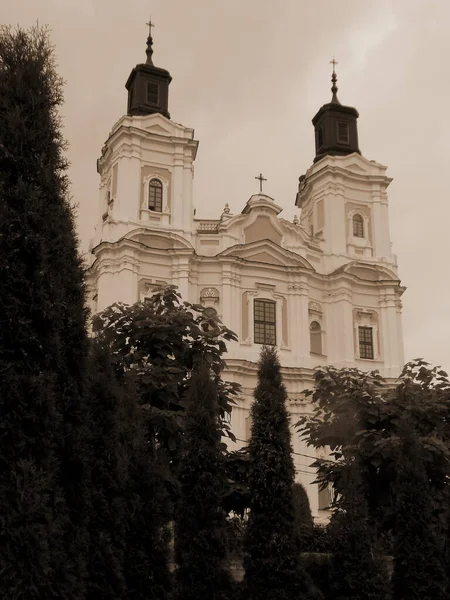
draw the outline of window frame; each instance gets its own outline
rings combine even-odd
[[[254,298],[253,303],[253,340],[255,344],[276,346],[277,340],[277,302],[273,300],[265,298]],[[256,310],[258,305],[263,307],[263,317],[259,317],[260,312]],[[273,338],[268,330],[273,327]],[[270,311],[270,317],[268,316],[266,311]],[[273,319],[271,318],[273,314]]]
[[[148,81],[147,83],[146,96],[146,103],[155,106],[159,105],[160,95],[160,88],[159,84],[153,81]],[[152,100],[151,97],[156,97],[156,101]],[[150,90],[150,86],[152,86],[152,91]]]
[[[350,136],[349,123],[348,123],[344,121],[337,121],[336,128],[337,126],[337,141],[339,144],[350,145]],[[345,138],[341,137],[341,127],[345,127],[346,134]]]
[[[324,146],[324,134],[323,125],[322,125],[318,128],[317,133],[317,141],[318,151],[320,151]]]
[[[310,338],[310,353],[317,355],[323,355],[323,351],[322,328],[321,323],[316,319],[312,319],[309,326]],[[313,349],[314,346],[313,341],[313,335],[319,340],[319,352]],[[314,330],[312,328],[315,323],[319,327]]]
[[[375,355],[374,336],[374,327],[365,325],[358,325],[358,340],[359,358],[362,360],[374,360]],[[370,331],[369,339],[364,339]]]
[[[359,213],[357,212],[352,215],[352,236],[361,239],[365,239],[365,226],[364,217]]]
[[[163,213],[163,204],[164,188],[163,183],[160,179],[156,177],[152,177],[148,182],[147,201],[147,209],[153,212],[159,213]],[[153,208],[151,205],[151,194],[152,190],[155,190],[155,202]],[[152,182],[156,182],[159,184],[152,186]],[[159,192],[159,198],[156,193],[157,189]]]

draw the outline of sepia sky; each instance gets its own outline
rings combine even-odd
[[[292,219],[299,176],[311,165],[314,154],[312,118],[320,106],[330,100],[331,58],[336,55],[340,102],[358,108],[360,149],[365,157],[388,166],[388,176],[395,178],[389,189],[391,234],[403,284],[405,359],[420,357],[450,370],[450,286],[448,262],[450,257],[450,81],[450,2],[444,0],[17,0],[0,0],[0,22],[27,27],[37,21],[50,25],[61,75],[66,79],[66,103],[62,111],[71,164],[72,195],[78,207],[82,248],[86,251],[91,225],[88,209],[98,196],[97,158],[113,124],[126,112],[127,95],[124,85],[133,66],[145,61],[146,23],[150,14],[154,23],[154,65],[168,69],[172,75],[169,109],[173,120],[193,128],[200,143],[196,163],[194,196],[198,217],[216,218],[227,201],[234,213],[239,212],[259,186],[254,177],[262,172],[268,180],[263,190],[285,209],[281,216]]]

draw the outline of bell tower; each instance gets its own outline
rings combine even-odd
[[[361,260],[387,265],[396,270],[396,257],[392,254],[389,229],[387,188],[392,180],[386,176],[386,167],[362,156],[359,148],[357,126],[358,112],[355,108],[342,105],[337,98],[337,78],[335,68],[337,62],[332,59],[332,100],[320,108],[312,120],[315,131],[315,157],[312,165],[305,174],[300,177],[296,203],[301,210],[300,223],[324,252],[324,264],[329,272],[353,260]]]
[[[91,244],[93,262],[90,277],[95,299],[92,308],[94,313],[108,306],[112,298],[131,304],[137,301],[145,291],[142,286],[159,281],[171,282],[179,286],[183,296],[187,297],[188,258],[192,250],[191,240],[194,234],[193,184],[194,166],[198,145],[192,129],[170,119],[168,107],[168,94],[171,75],[167,70],[155,66],[152,59],[153,49],[152,28],[154,23],[148,22],[150,30],[147,40],[147,61],[134,67],[126,83],[128,92],[127,113],[114,124],[102,149],[97,165],[100,181],[98,202],[95,212],[95,229]],[[183,250],[173,251],[174,245]]]
[[[127,114],[130,116],[143,116],[158,113],[170,119],[168,108],[169,85],[172,79],[171,75],[167,70],[154,66],[152,58],[153,52],[153,40],[151,31],[154,25],[151,20],[147,23],[149,30],[146,53],[147,57],[146,63],[137,65],[133,69],[125,85],[128,92],[128,107]]]
[[[334,58],[331,62],[333,66],[332,81],[332,97],[331,102],[322,106],[312,120],[315,130],[315,139],[316,155],[313,162],[321,160],[326,155],[344,156],[356,152],[360,154],[358,142],[357,120],[359,116],[358,112],[355,108],[341,105],[337,97],[337,79],[335,68],[337,62]]]

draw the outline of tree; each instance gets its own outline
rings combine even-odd
[[[300,434],[313,447],[327,447],[331,450],[329,459],[317,460],[315,465],[318,469],[320,483],[334,485],[337,508],[344,501],[346,493],[346,467],[356,460],[365,478],[364,487],[369,514],[379,532],[393,531],[395,524],[394,487],[397,471],[399,431],[404,427],[405,418],[420,443],[421,452],[429,479],[433,499],[436,524],[447,509],[446,482],[449,474],[450,454],[449,446],[450,400],[450,385],[446,373],[438,368],[432,368],[420,358],[405,365],[397,384],[393,386],[383,379],[378,372],[365,373],[355,369],[339,369],[328,367],[316,370],[315,378],[316,388],[305,394],[312,404],[312,413],[302,418],[297,424]]]
[[[313,530],[313,522],[308,495],[304,487],[301,483],[296,482],[293,486],[292,491],[294,514],[294,526],[298,545],[300,550],[307,550],[312,540]]]
[[[364,491],[364,478],[361,473],[361,465],[354,461],[346,465],[344,472],[346,495],[339,507],[332,516],[330,526],[331,536],[334,542],[330,570],[330,589],[331,597],[337,600],[386,600],[389,596],[389,576],[385,561],[381,555],[373,525],[369,517],[367,501],[367,496]]]
[[[118,383],[108,351],[100,342],[94,341],[91,348],[89,398],[90,434],[89,470],[92,483],[91,498],[91,512],[89,522],[90,542],[88,556],[89,569],[86,596],[86,600],[95,600],[101,598],[124,598],[126,594],[124,571],[124,561],[126,529],[128,515],[126,507],[129,462],[134,459],[127,451],[127,418],[126,402],[134,400],[127,395],[123,386]]]
[[[194,370],[190,383],[184,416],[185,423],[179,472],[179,478],[181,489],[178,501],[175,522],[175,558],[178,566],[175,579],[175,599],[180,600],[196,600],[200,598],[213,598],[220,600],[231,598],[231,578],[225,567],[227,526],[225,513],[221,505],[225,477],[223,452],[225,447],[221,440],[221,431],[217,390],[208,366],[204,364]]]
[[[1,27],[0,32],[0,299],[2,307],[0,314],[0,536],[2,542],[0,561],[0,596],[7,598],[82,598],[84,591],[84,548],[87,537],[85,523],[87,491],[84,480],[83,424],[86,362],[88,349],[83,268],[77,249],[73,215],[68,199],[67,165],[58,111],[62,101],[62,82],[56,72],[53,50],[46,30],[35,26],[28,31]]]
[[[396,600],[427,598],[442,600],[448,597],[446,593],[447,579],[444,567],[444,538],[439,539],[433,512],[434,504],[419,441],[406,423],[399,440],[398,472],[395,484],[395,494],[396,522],[394,544],[393,596]]]
[[[299,563],[294,524],[294,514],[292,492],[295,472],[291,451],[291,439],[288,414],[286,409],[287,393],[282,381],[280,366],[275,348],[263,347],[258,368],[258,383],[254,393],[255,399],[251,411],[253,425],[249,448],[250,461],[249,472],[250,512],[244,544],[245,597],[251,600],[291,600],[309,597],[309,582]]]
[[[91,357],[90,398],[90,442],[89,467],[92,483],[89,560],[88,588],[86,599],[108,598],[143,600],[153,596],[161,600],[167,597],[170,584],[168,560],[169,553],[167,524],[169,518],[168,501],[161,469],[154,459],[152,445],[148,443],[146,432],[146,413],[140,408],[137,395],[131,381],[119,379],[112,366],[113,362],[109,349],[99,340],[95,340],[92,345]]]
[[[220,416],[230,413],[238,389],[238,385],[221,380],[221,374],[226,364],[222,356],[226,351],[226,341],[237,339],[236,335],[215,319],[206,316],[202,305],[181,302],[181,297],[174,286],[168,286],[157,291],[145,301],[129,306],[118,302],[94,317],[93,328],[97,335],[111,350],[116,371],[129,379],[133,377],[141,406],[150,412],[149,425],[152,429],[151,435],[157,435],[159,445],[169,453],[171,459],[176,461],[182,433],[185,391],[192,371],[205,361],[209,364],[217,387]],[[221,418],[222,433],[233,438],[228,422]]]

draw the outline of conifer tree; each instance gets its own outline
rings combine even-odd
[[[313,529],[313,522],[308,495],[304,487],[301,483],[295,482],[292,489],[293,497],[294,519],[294,525],[297,538],[298,547],[300,551],[307,551],[312,541]]]
[[[220,600],[231,598],[231,578],[225,567],[226,549],[226,516],[221,505],[221,492],[224,487],[224,464],[217,389],[208,365],[204,364],[193,372],[186,400],[185,425],[179,473],[180,491],[175,523],[175,559],[178,566],[175,579],[175,600],[196,600],[200,598]]]
[[[296,540],[292,491],[295,471],[291,451],[291,437],[286,403],[287,395],[282,379],[279,361],[274,348],[266,347],[262,349],[258,370],[258,383],[254,395],[255,399],[251,411],[253,424],[249,449],[250,461],[249,474],[250,514],[244,544],[245,555],[244,562],[245,573],[244,588],[244,597],[250,600],[299,600],[310,597],[310,583],[299,562]]]
[[[98,341],[93,341],[90,360],[90,382],[89,395],[90,435],[89,471],[92,484],[91,499],[91,512],[89,523],[90,542],[88,557],[89,567],[86,596],[86,600],[96,600],[102,598],[126,598],[126,588],[124,574],[124,558],[127,514],[126,507],[128,461],[134,458],[127,452],[127,427],[126,390],[117,380],[107,348]]]
[[[361,466],[355,461],[347,466],[344,473],[346,494],[339,507],[332,516],[330,527],[330,531],[333,541],[333,555],[330,568],[330,586],[332,597],[337,600],[386,600],[389,596],[389,577],[385,563],[376,543],[374,528],[370,520],[367,501],[361,474]]]
[[[62,102],[62,82],[56,72],[53,52],[47,31],[37,27],[27,31],[2,27],[0,31],[0,305],[0,535],[2,550],[0,554],[0,598],[82,598],[84,578],[83,548],[87,538],[85,523],[87,490],[84,483],[83,408],[85,370],[88,345],[85,324],[83,269],[78,254],[72,211],[68,199],[67,163],[63,154],[65,148],[57,110]]]
[[[127,400],[123,417],[124,427],[123,433],[125,452],[128,457],[125,497],[125,508],[126,513],[125,530],[124,574],[128,600],[166,600],[169,596],[171,581],[169,566],[169,521],[171,510],[169,499],[164,483],[167,478],[163,463],[157,457],[157,441],[148,439],[147,433],[148,427],[145,421],[146,413],[134,400],[135,391],[127,387]]]
[[[444,541],[437,535],[435,518],[433,514],[433,500],[430,490],[429,480],[423,459],[424,449],[420,447],[417,436],[407,430],[402,432],[402,438],[395,485],[395,512],[396,522],[394,542],[394,570],[392,578],[394,600],[404,600],[414,598],[429,598],[435,600],[443,600],[448,597],[446,593],[447,580],[443,562]]]

